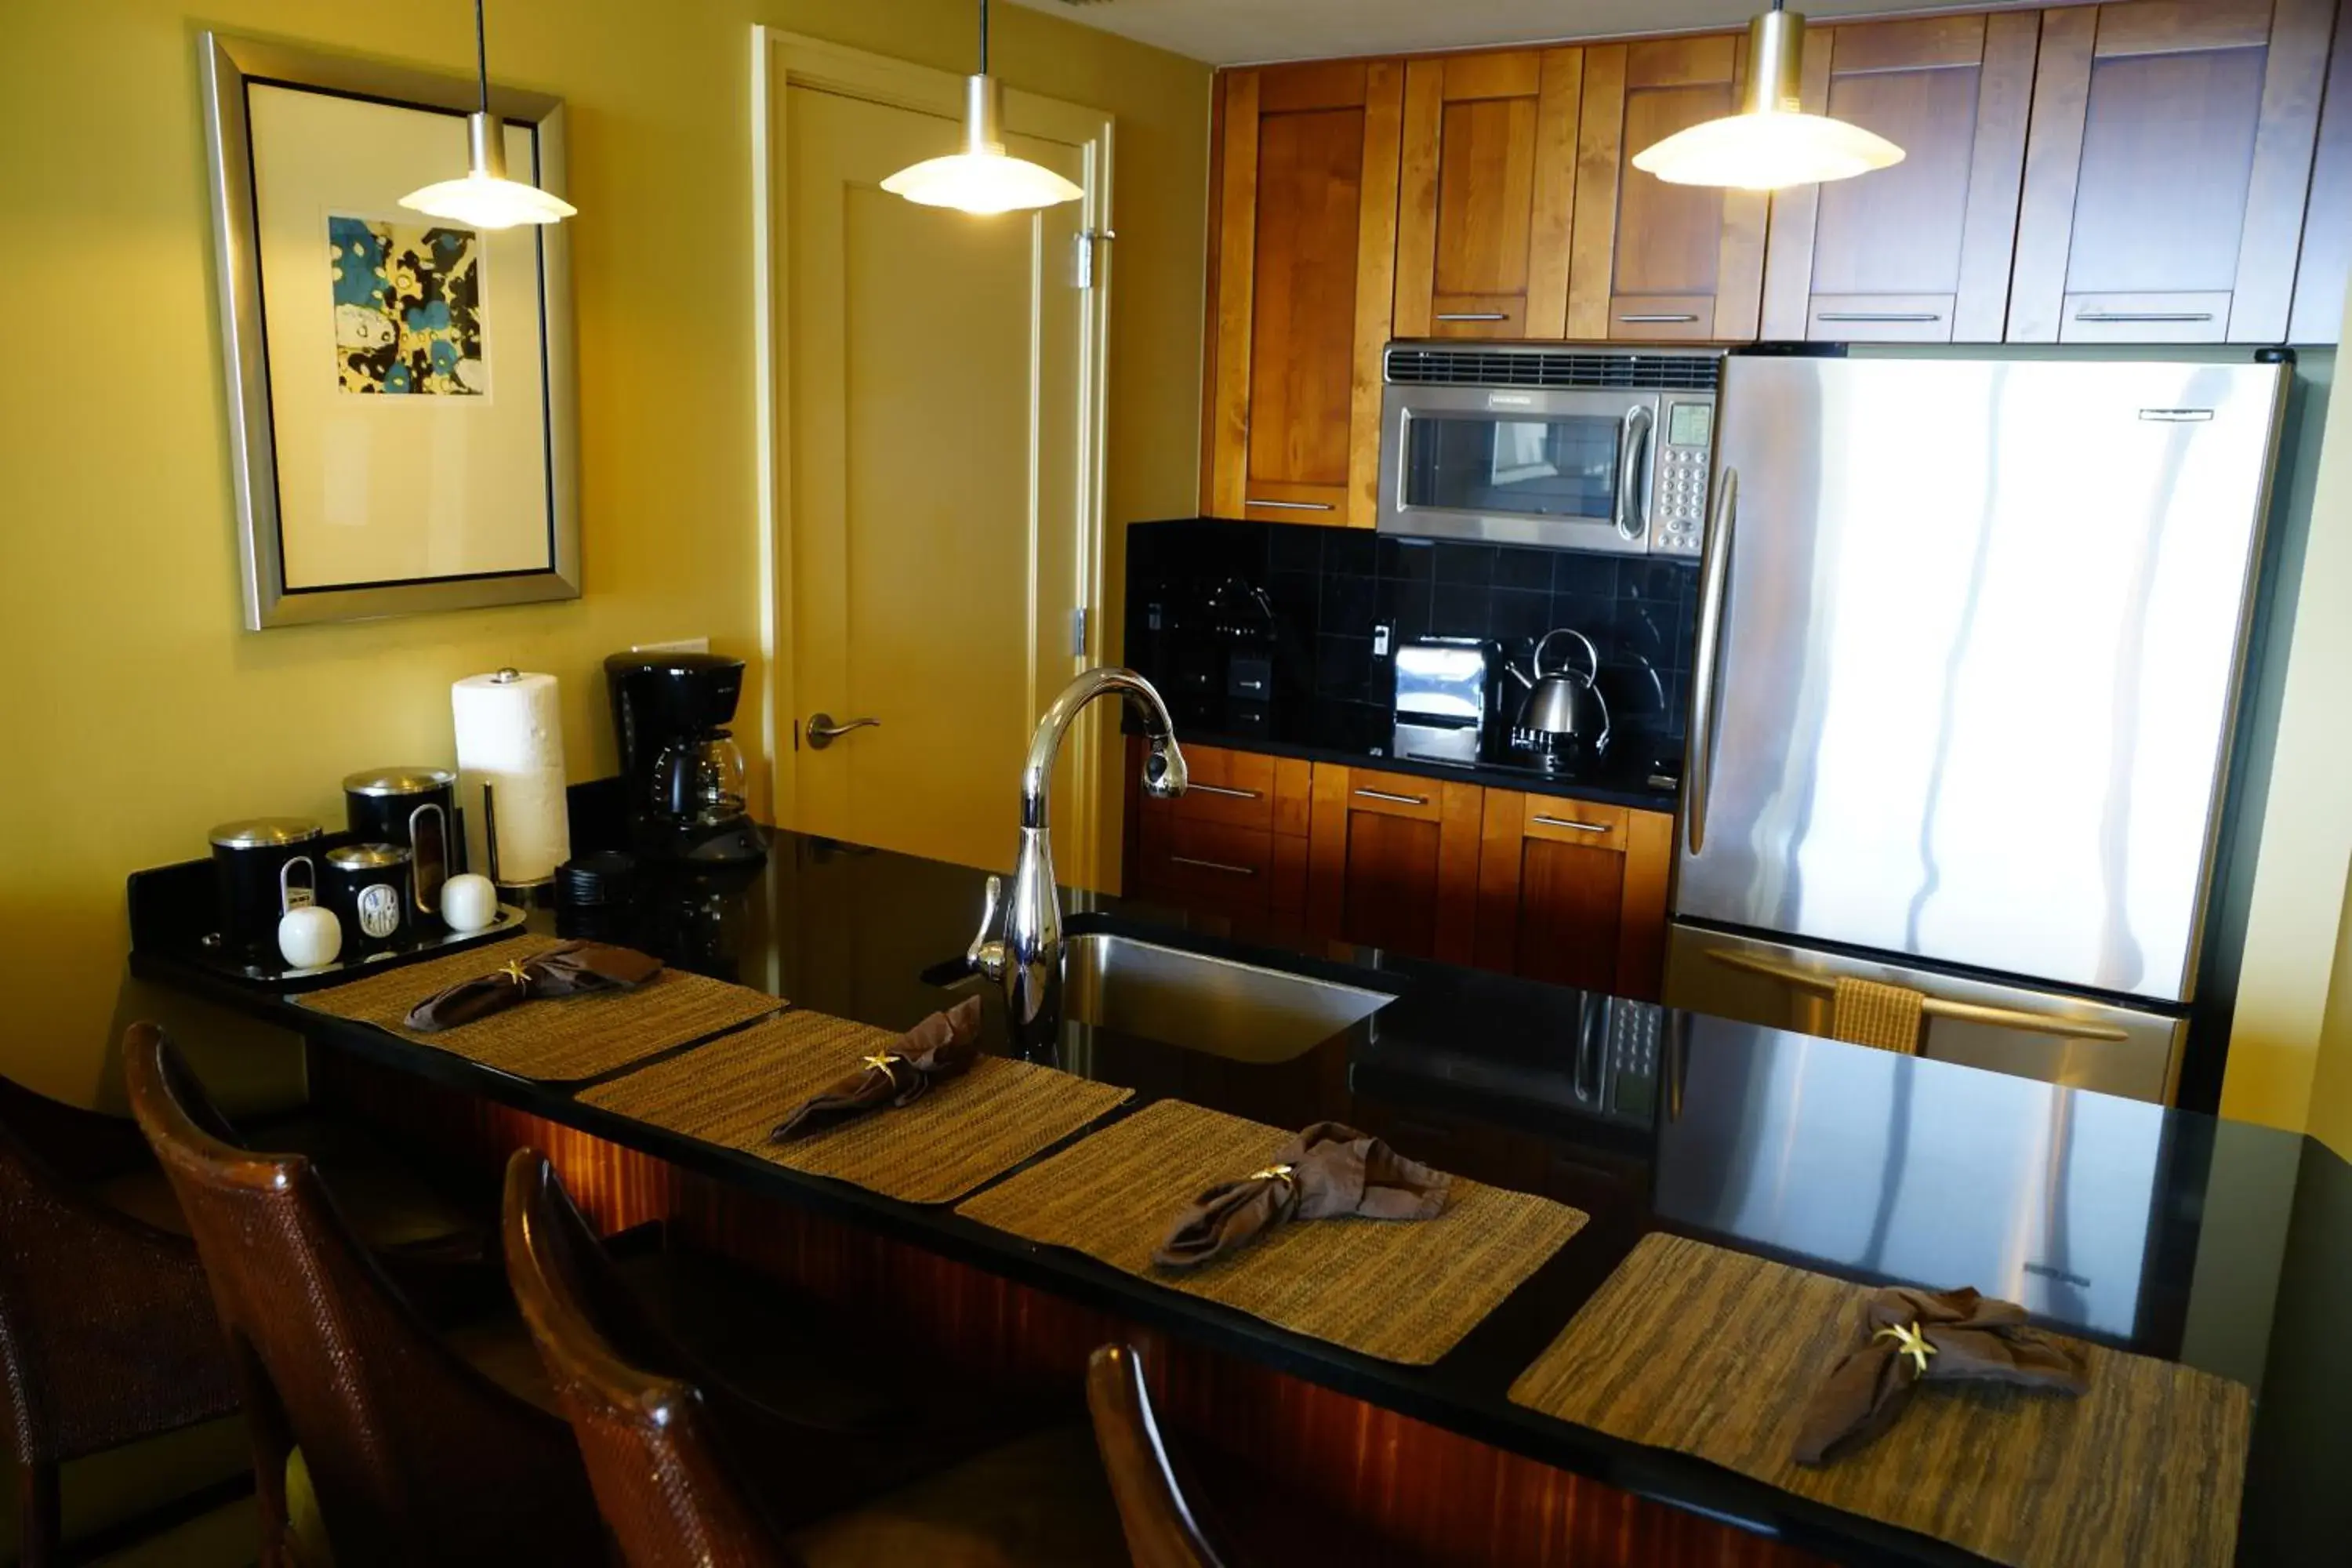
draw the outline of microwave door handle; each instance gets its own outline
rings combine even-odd
[[[1622,538],[1636,542],[1644,537],[1647,504],[1645,500],[1648,438],[1655,420],[1648,408],[1644,406],[1631,409],[1622,419],[1618,467],[1617,530]],[[1637,466],[1643,474],[1642,483],[1636,480]]]

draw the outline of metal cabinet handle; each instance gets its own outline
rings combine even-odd
[[[1481,312],[1439,312],[1433,317],[1437,321],[1467,322],[1502,321],[1509,319],[1507,312],[1485,311]]]
[[[1223,863],[1181,856],[1171,855],[1171,864],[1182,865],[1217,872],[1243,876],[1255,876],[1256,870],[1252,867]]]
[[[1868,323],[1930,323],[1943,320],[1941,312],[1925,311],[1818,311],[1815,320],[1823,322]]]
[[[1531,819],[1533,823],[1544,826],[1589,833],[1605,835],[1612,830],[1609,825],[1598,824],[1539,815]]]
[[[1685,771],[1690,788],[1685,804],[1685,834],[1688,852],[1695,856],[1703,851],[1707,806],[1713,771],[1713,746],[1720,688],[1721,631],[1735,530],[1738,477],[1736,469],[1726,466],[1713,531],[1706,542],[1702,570],[1699,616],[1694,660],[1689,753]]]
[[[2074,317],[2078,322],[2111,324],[2130,323],[2189,323],[2212,321],[2215,318],[2211,311],[2112,311],[2081,310]]]
[[[1616,318],[1621,323],[1633,324],[1696,323],[1700,318],[1695,313],[1641,313],[1621,315]]]
[[[2215,416],[2215,410],[2209,408],[2142,408],[2137,416],[2142,421],[2154,422],[2181,423],[2210,422]]]
[[[1427,796],[1408,795],[1368,788],[1356,788],[1353,793],[1357,796],[1393,803],[1420,806],[1425,806],[1429,804]]]
[[[1927,994],[1921,1009],[1926,1016],[2045,1034],[2064,1038],[2113,1042],[2128,1041],[2127,1032],[2116,1026],[1989,1005],[1951,1001]],[[1832,993],[1836,978],[1737,951],[1709,949],[1706,955],[1717,963],[1811,990]]]
[[[836,723],[829,713],[819,711],[810,716],[804,728],[809,745],[814,750],[824,750],[837,738],[857,729],[880,726],[882,721],[874,717],[859,717]]]
[[[1618,469],[1617,531],[1627,541],[1640,541],[1645,533],[1646,500],[1634,480],[1637,465],[1645,468],[1649,437],[1654,422],[1648,407],[1637,406],[1624,415],[1622,424]]]
[[[1196,781],[1189,784],[1189,793],[1208,795],[1232,798],[1252,800],[1260,798],[1260,792],[1202,784]]]
[[[1276,500],[1266,500],[1244,497],[1244,506],[1277,510],[1322,511],[1327,512],[1336,510],[1332,503]]]

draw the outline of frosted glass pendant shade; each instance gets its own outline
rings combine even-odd
[[[1896,163],[1906,156],[1901,147],[1857,125],[1801,110],[1801,88],[1804,17],[1777,9],[1758,16],[1751,26],[1750,77],[1740,112],[1687,128],[1644,149],[1632,159],[1633,166],[1669,183],[1762,191],[1848,178]]]
[[[1083,189],[1048,168],[1007,154],[1001,137],[1001,87],[992,77],[983,73],[968,77],[964,152],[919,162],[892,174],[880,183],[884,190],[920,205],[950,208],[983,216],[1037,209],[1082,197]]]
[[[497,115],[478,111],[468,116],[469,171],[466,176],[426,185],[402,197],[399,205],[429,216],[494,231],[526,224],[552,224],[577,214],[575,206],[537,187],[506,177],[503,121]]]

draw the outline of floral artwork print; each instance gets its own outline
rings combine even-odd
[[[349,394],[480,395],[488,391],[482,342],[479,236],[473,230],[444,225],[414,225],[332,215],[328,219],[337,368],[341,389]]]

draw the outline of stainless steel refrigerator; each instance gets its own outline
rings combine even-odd
[[[1666,993],[1671,1004],[1826,1035],[1840,976],[1893,982],[1928,997],[1924,1055],[2148,1100],[2171,1099],[2194,986],[2287,367],[2263,363],[1734,357],[1726,367],[1713,515],[1704,561]]]

